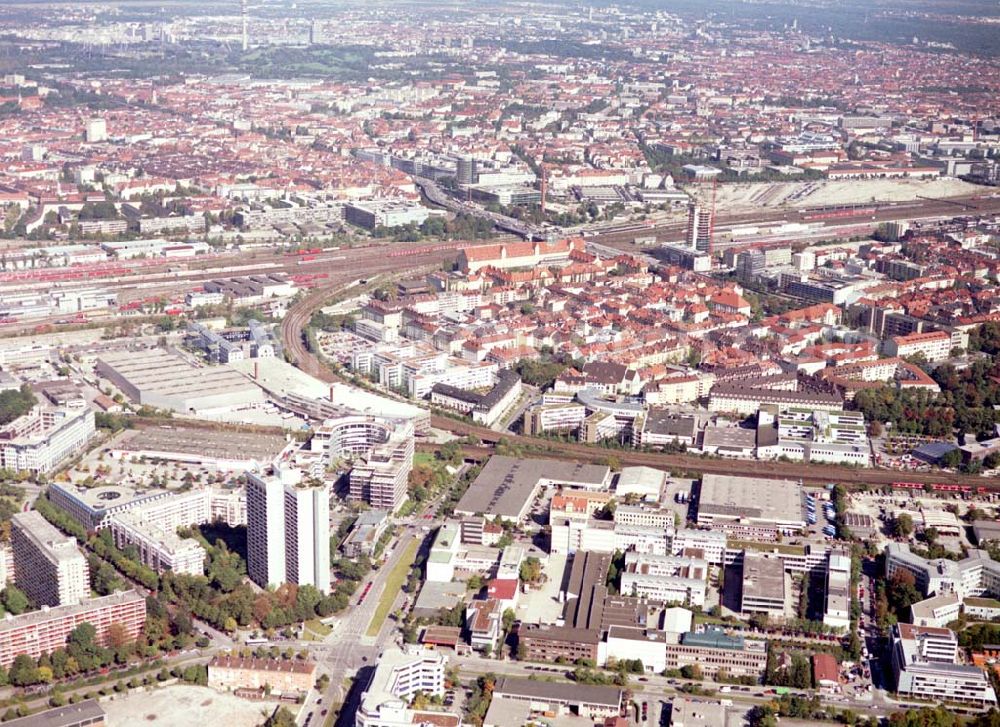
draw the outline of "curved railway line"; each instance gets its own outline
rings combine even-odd
[[[718,474],[745,475],[749,470],[760,476],[799,479],[812,483],[839,482],[858,487],[866,485],[886,485],[903,480],[928,484],[940,483],[982,486],[1000,492],[1000,478],[974,478],[948,473],[921,473],[874,469],[862,469],[843,466],[782,462],[767,462],[718,459],[689,455],[641,452],[632,450],[606,449],[589,445],[557,441],[504,433],[448,417],[431,415],[431,426],[462,436],[474,436],[487,443],[495,444],[502,438],[510,444],[586,462],[603,462],[612,456],[624,465],[641,465]],[[303,371],[327,383],[341,380],[305,345],[305,329],[312,314],[326,303],[330,297],[345,290],[350,282],[345,274],[337,279],[332,278],[290,307],[281,323],[282,340],[294,363]],[[385,272],[399,271],[400,265],[395,259],[372,260],[366,267],[353,269],[351,280],[360,274],[369,275]],[[443,260],[450,255],[444,251],[432,251],[413,256],[413,262],[427,264]],[[481,460],[493,450],[485,447],[465,447],[465,454],[471,459]],[[432,450],[434,445],[421,445],[421,449]]]

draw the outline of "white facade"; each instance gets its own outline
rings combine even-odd
[[[247,493],[247,567],[249,578],[263,588],[273,585],[280,585],[286,581],[285,550],[284,482],[280,476],[259,476],[248,472]],[[292,471],[286,471],[290,476]]]
[[[248,544],[248,576],[262,588],[287,582],[314,586],[324,594],[330,591],[329,528],[329,484],[311,485],[303,483],[302,471],[289,468],[276,468],[274,475],[258,475],[248,472],[247,497]]]
[[[674,533],[671,546],[672,554],[681,555],[687,550],[701,550],[704,560],[714,565],[722,565],[725,555],[727,539],[726,533],[720,530],[683,529]]]
[[[405,650],[391,648],[383,652],[366,690],[362,694],[360,707],[356,713],[355,727],[411,727],[425,723],[420,713],[410,708],[409,703],[418,692],[430,697],[443,695],[447,659],[440,652],[412,647]],[[442,716],[451,716],[444,713],[436,712]]]
[[[206,552],[199,542],[193,539],[179,537],[175,531],[164,528],[146,519],[141,509],[137,509],[111,517],[110,529],[116,545],[120,550],[131,545],[137,549],[140,561],[145,565],[159,572],[166,570],[191,575],[203,575]]]
[[[41,606],[64,606],[77,605],[90,596],[89,570],[87,560],[78,547],[76,539],[63,534],[35,511],[15,513],[11,521],[11,538],[16,584],[33,602]]]
[[[823,623],[828,626],[835,628],[850,628],[850,595],[851,557],[844,551],[832,551],[829,556],[826,584],[826,596]]]
[[[329,512],[330,490],[328,486],[301,488],[286,488],[284,502],[286,526],[286,577],[289,582],[300,584],[311,584],[324,593],[330,592],[330,549]]]
[[[693,558],[669,556],[658,556],[633,552],[627,552],[625,556],[625,568],[621,574],[621,594],[667,603],[679,603],[689,606],[704,606],[707,587],[708,564],[704,560]]]
[[[969,703],[981,706],[996,705],[996,695],[985,672],[979,667],[958,663],[958,643],[954,633],[947,629],[915,626],[911,624],[898,624],[893,627],[891,638],[891,651],[892,665],[899,694],[928,700]]]
[[[88,409],[45,409],[37,406],[33,411],[11,422],[0,434],[0,467],[17,472],[47,473],[53,469],[68,456],[84,449],[95,432],[94,412]]]

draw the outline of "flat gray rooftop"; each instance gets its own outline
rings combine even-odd
[[[745,517],[762,520],[793,523],[804,522],[803,514],[802,487],[797,481],[711,474],[705,474],[702,479],[698,505],[698,512],[723,517]]]
[[[583,464],[544,459],[522,459],[498,455],[491,458],[456,506],[456,513],[462,515],[484,514],[492,517],[498,515],[510,520],[519,519],[533,496],[536,487],[541,482],[583,487],[593,489],[604,489],[610,484],[610,469],[606,466]]]

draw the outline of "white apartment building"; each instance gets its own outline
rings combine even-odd
[[[438,712],[424,714],[408,707],[416,693],[422,693],[428,697],[443,696],[445,672],[447,658],[439,652],[421,648],[408,647],[404,649],[389,648],[382,653],[369,683],[361,697],[361,703],[355,718],[355,727],[411,727],[415,725],[430,724],[434,714],[440,717],[455,718],[454,724],[459,724],[461,720],[454,715]]]
[[[262,588],[287,582],[314,586],[324,594],[330,591],[329,520],[329,484],[312,485],[304,482],[301,470],[276,466],[270,475],[247,474],[248,576]]]
[[[79,604],[90,596],[89,570],[87,560],[78,547],[76,538],[64,535],[34,510],[15,514],[11,522],[11,537],[16,584],[33,602],[41,606],[70,606]]]
[[[958,643],[954,632],[944,628],[922,627],[906,623],[894,625],[891,636],[891,659],[897,685],[897,692],[901,695],[930,700],[967,703],[985,707],[995,705],[997,701],[995,693],[985,672],[977,666],[958,664]]]
[[[945,331],[933,331],[894,337],[885,342],[885,353],[890,356],[904,358],[921,354],[930,362],[942,361],[948,358],[954,343],[951,334]]]
[[[159,572],[166,570],[193,575],[203,575],[206,552],[196,540],[180,538],[175,531],[179,528],[221,520],[233,526],[246,524],[246,496],[242,491],[202,488],[142,503],[111,516],[107,521],[116,544],[120,549],[132,544],[138,549],[141,562]]]
[[[176,534],[176,528],[168,529],[156,522],[147,518],[143,509],[139,508],[114,516],[110,522],[110,529],[116,545],[120,550],[132,544],[138,550],[140,562],[160,573],[165,570],[192,575],[203,575],[206,552],[199,542],[190,538],[182,538]]]
[[[69,456],[84,449],[95,432],[94,412],[88,409],[51,409],[37,407],[30,412],[10,423],[0,430],[0,467],[17,472],[47,473]]]
[[[330,507],[330,489],[328,485],[317,487],[297,486],[285,489],[285,520],[286,578],[291,583],[313,585],[324,594],[330,592]]]

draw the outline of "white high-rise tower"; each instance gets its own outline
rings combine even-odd
[[[329,517],[330,487],[326,484],[313,484],[303,481],[301,470],[276,465],[272,475],[248,474],[247,497],[248,551],[248,573],[251,579],[263,588],[288,582],[300,585],[312,585],[324,593],[330,592]]]

